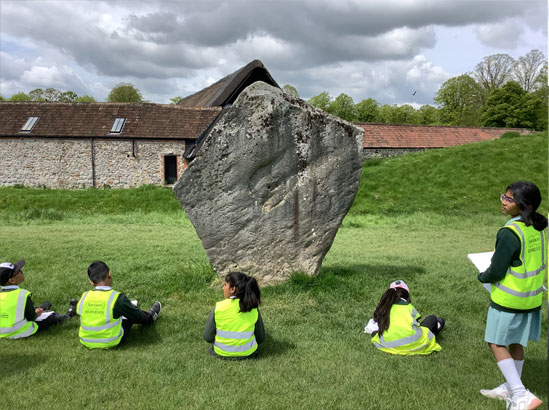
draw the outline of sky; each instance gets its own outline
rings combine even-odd
[[[140,90],[145,100],[156,103],[170,103],[170,98],[190,95],[256,59],[260,59],[280,86],[289,84],[296,88],[301,98],[308,99],[325,91],[334,98],[344,92],[357,103],[367,98],[373,98],[382,104],[410,104],[416,107],[432,103],[438,89],[449,78],[472,72],[482,59],[493,54],[507,54],[516,59],[537,48],[547,56],[547,0],[195,0],[61,0],[0,0],[0,95],[6,98],[18,92],[49,87],[93,96],[97,101],[105,101],[110,90],[120,83],[130,83]]]

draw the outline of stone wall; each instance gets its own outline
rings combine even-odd
[[[363,155],[364,159],[384,158],[389,157],[397,156],[401,156],[409,153],[420,152],[427,150],[426,148],[367,148],[363,148]]]
[[[178,177],[183,169],[182,153],[185,147],[184,141],[155,140],[143,140],[97,139],[84,138],[80,139],[30,138],[0,138],[0,186],[12,186],[18,184],[31,187],[64,188],[85,188],[94,186],[94,175],[96,187],[101,188],[107,185],[113,188],[122,188],[135,187],[146,184],[164,185],[164,155],[177,155]],[[92,168],[92,151],[94,165]]]

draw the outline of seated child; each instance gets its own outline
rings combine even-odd
[[[117,346],[126,339],[133,324],[151,325],[156,321],[161,309],[161,303],[156,300],[148,311],[144,311],[138,308],[122,293],[116,291],[111,288],[112,282],[111,272],[106,264],[100,261],[95,261],[88,268],[88,276],[94,288],[90,291],[85,292],[78,303],[77,312],[80,317],[81,323],[79,331],[80,340],[83,345],[91,349],[101,348],[105,349]]]
[[[420,315],[411,303],[408,286],[403,281],[399,280],[392,283],[389,288],[382,296],[375,310],[373,321],[371,319],[365,331],[373,334],[372,341],[375,347],[388,353],[400,355],[413,355],[418,354],[425,355],[442,349],[435,339],[444,326],[445,322],[443,318],[438,318],[433,315],[427,316],[423,322],[418,323]]]
[[[258,346],[265,338],[265,332],[263,322],[258,307],[260,303],[260,291],[256,279],[240,272],[231,272],[226,275],[223,288],[224,300],[217,303],[210,313],[206,324],[203,336],[206,341],[213,344],[209,350],[210,354],[220,358],[238,360],[256,357],[259,353]]]
[[[51,306],[51,302],[45,302],[39,307],[35,308],[29,291],[18,287],[25,279],[22,269],[25,264],[25,260],[21,260],[15,264],[8,262],[0,263],[0,338],[4,338],[15,339],[28,337],[39,331],[60,323],[74,316],[76,311],[76,299],[70,300],[67,314],[61,315],[49,310]]]

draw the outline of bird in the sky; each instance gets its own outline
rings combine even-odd
[[[416,94],[416,91],[414,91],[412,95],[413,96],[417,95]]]

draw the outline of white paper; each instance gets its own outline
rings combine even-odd
[[[364,330],[364,333],[372,334],[374,331],[378,331],[378,326],[377,322],[374,321],[374,319],[370,319],[366,326]]]
[[[491,259],[494,253],[493,250],[492,252],[472,253],[467,255],[468,259],[472,262],[479,271],[479,272],[483,272],[487,270],[491,263]],[[488,292],[491,292],[491,285],[488,283],[484,283],[483,286]]]
[[[38,322],[44,320],[55,312],[50,310],[51,311],[43,311],[43,313],[36,318],[35,321]]]

